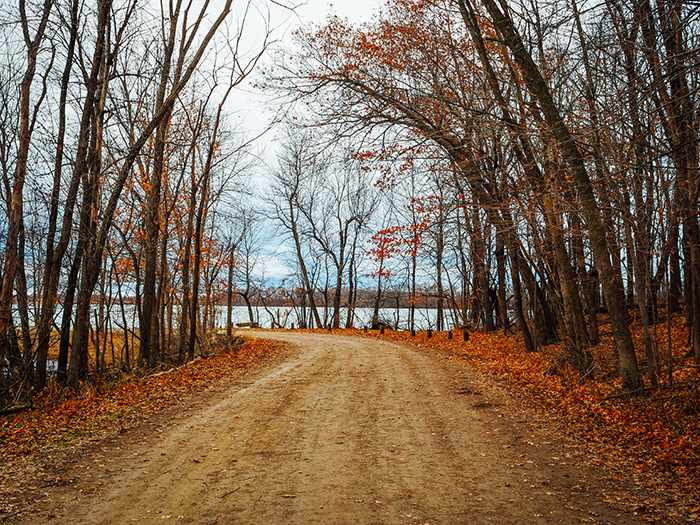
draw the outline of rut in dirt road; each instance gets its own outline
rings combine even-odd
[[[328,335],[269,332],[259,336],[289,341],[298,351],[293,358],[248,385],[235,385],[214,405],[162,430],[158,437],[133,449],[113,450],[111,460],[92,466],[92,475],[104,480],[101,494],[58,492],[48,497],[58,522],[113,524],[137,522],[217,524],[418,524],[637,523],[632,519],[599,504],[595,497],[580,490],[582,473],[561,465],[562,461],[532,443],[533,455],[526,455],[514,443],[514,436],[499,429],[497,411],[485,396],[468,396],[471,387],[463,369],[400,345],[363,338]],[[47,514],[43,513],[31,522],[40,522]]]

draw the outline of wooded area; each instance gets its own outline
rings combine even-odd
[[[180,361],[194,356],[200,318],[200,282],[211,288],[222,263],[209,263],[211,251],[228,260],[225,232],[215,237],[211,232],[225,223],[218,208],[243,168],[245,143],[223,121],[224,104],[231,90],[247,77],[268,45],[264,40],[256,53],[243,55],[237,48],[246,26],[247,12],[239,18],[237,29],[230,24],[232,0],[214,6],[177,1],[159,7],[135,1],[61,2],[47,0],[41,6],[24,2],[3,6],[1,81],[2,88],[0,158],[2,166],[3,265],[0,298],[0,390],[3,399],[17,399],[23,391],[41,391],[47,383],[48,353],[57,354],[56,380],[76,390],[91,370],[100,375],[111,352],[111,362],[127,369],[135,365],[152,368],[165,359],[165,347],[175,348]],[[126,295],[137,302],[139,330],[127,324],[124,308]],[[175,290],[179,292],[178,343],[171,341]],[[122,325],[108,312],[121,308]],[[207,50],[216,41],[217,53]]]
[[[0,396],[6,406],[47,386],[49,356],[56,356],[56,381],[77,390],[90,373],[103,374],[110,365],[124,370],[192,359],[214,325],[216,306],[228,305],[227,337],[231,337],[231,307],[237,295],[249,306],[280,295],[301,311],[300,327],[353,327],[358,297],[373,289],[374,325],[381,326],[380,307],[407,295],[413,327],[417,302],[437,308],[437,331],[452,325],[489,331],[517,329],[528,352],[559,339],[566,343],[553,368],[574,367],[583,379],[592,375],[602,319],[610,322],[624,392],[675,382],[671,349],[658,346],[652,332],[671,327],[671,316],[683,316],[688,328],[687,353],[700,364],[700,287],[700,226],[698,222],[698,7],[678,0],[524,1],[390,0],[371,22],[355,27],[338,18],[297,31],[294,45],[281,51],[258,85],[280,105],[278,155],[254,166],[249,140],[232,128],[226,109],[230,94],[254,71],[269,45],[264,37],[252,53],[244,43],[249,5],[235,23],[230,20],[231,0],[214,5],[174,1],[161,7],[130,0],[20,2],[2,7],[0,31],[0,243],[3,260],[0,294]],[[260,265],[275,230],[293,271],[278,283],[264,278]],[[643,328],[642,348],[635,347],[629,323],[638,316]],[[135,302],[139,326],[127,323],[125,305]]]
[[[509,325],[511,311],[528,352],[562,337],[566,344],[559,363],[574,366],[585,378],[593,365],[589,348],[600,341],[598,314],[605,312],[610,322],[624,391],[674,380],[671,353],[652,342],[651,329],[682,310],[688,326],[700,327],[700,261],[698,223],[697,7],[680,2],[608,1],[577,6],[576,2],[409,1],[391,1],[374,21],[355,28],[334,17],[323,27],[298,31],[296,52],[282,58],[267,85],[308,106],[312,123],[323,123],[332,134],[355,138],[354,155],[365,166],[379,166],[383,176],[377,184],[390,195],[407,194],[397,208],[409,217],[393,220],[375,236],[378,279],[393,247],[409,260],[430,249],[438,309],[445,298],[488,332]],[[645,370],[641,370],[629,326],[634,315],[642,317]],[[700,330],[689,331],[689,353],[700,362]]]

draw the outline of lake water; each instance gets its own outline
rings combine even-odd
[[[261,307],[254,309],[254,318],[260,327],[269,328],[273,325],[273,315],[277,322],[287,328],[291,328],[293,323],[296,328],[300,325],[301,310],[287,307],[280,307],[268,308],[269,312]],[[409,329],[409,308],[391,309],[387,308],[379,310],[379,319],[391,326],[397,326],[404,330]],[[435,329],[437,324],[437,309],[415,308],[415,330]],[[373,314],[373,308],[356,308],[352,326],[359,328],[370,325]],[[235,307],[232,316],[233,324],[250,322],[247,307]],[[226,307],[217,309],[216,327],[226,328]],[[322,321],[326,325],[332,318],[332,308],[326,312],[322,309],[318,309]],[[454,323],[451,310],[444,310],[445,322],[446,327],[452,327]],[[341,309],[341,327],[345,327],[347,319],[347,309]]]
[[[299,327],[300,323],[301,310],[289,307],[253,307],[254,320],[261,328],[271,328],[273,324],[273,316],[277,325],[281,325],[286,328]],[[400,329],[409,329],[409,308],[386,308],[380,310],[379,318],[392,327],[396,326]],[[437,309],[415,308],[415,329],[419,330],[436,329]],[[373,308],[356,308],[352,326],[359,328],[370,325],[373,313]],[[232,313],[232,321],[234,326],[250,322],[247,308],[243,306],[234,306]],[[135,305],[126,305],[124,313],[126,318],[126,323],[129,328],[138,328],[138,317]],[[215,328],[224,329],[227,323],[227,307],[218,305],[215,309]],[[121,311],[116,305],[110,313],[112,329],[122,329],[124,324]],[[455,323],[453,313],[447,308],[444,312],[446,328],[452,328]],[[319,313],[325,326],[332,318],[332,309],[325,310],[320,307]],[[91,324],[96,327],[97,321],[98,307],[93,305],[91,317]],[[347,319],[347,309],[341,309],[341,327],[345,327]],[[176,309],[174,323],[179,316]],[[60,325],[60,310],[57,321]],[[308,320],[308,309],[306,315]]]
[[[265,308],[259,306],[253,308],[253,320],[262,328],[269,328],[280,325],[285,328],[300,327],[301,309],[284,306],[276,306]],[[379,312],[379,319],[392,327],[397,326],[401,330],[409,330],[409,308],[381,308]],[[437,310],[433,308],[416,308],[415,319],[415,330],[435,329],[437,325]],[[374,308],[356,308],[352,326],[359,328],[370,325]],[[249,323],[248,309],[244,306],[233,306],[232,319],[234,326],[241,324]],[[128,328],[137,328],[139,323],[135,305],[125,305],[124,314]],[[111,325],[113,329],[123,329],[124,322],[120,308],[115,305],[110,312]],[[226,306],[216,306],[215,311],[214,327],[222,329],[226,327]],[[445,328],[453,328],[456,323],[452,310],[444,309]],[[324,326],[332,320],[333,311],[330,307],[327,311],[319,307],[319,313]],[[90,323],[93,327],[97,325],[99,307],[94,304],[90,318]],[[342,308],[340,318],[340,326],[344,328],[347,321],[347,308]],[[60,306],[57,310],[56,324],[61,324],[61,314]],[[173,322],[176,326],[179,318],[178,308],[176,306]],[[15,310],[16,326],[19,326],[19,318]],[[30,311],[30,324],[33,324],[33,318]],[[307,309],[305,318],[309,319],[309,310]]]

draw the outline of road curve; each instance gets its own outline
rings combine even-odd
[[[466,370],[405,346],[361,337],[285,332],[260,332],[259,337],[287,341],[296,348],[290,359],[249,383],[231,385],[213,404],[163,427],[143,442],[122,446],[118,441],[74,466],[74,477],[100,481],[97,494],[68,487],[50,489],[31,523],[99,524],[146,523],[246,524],[460,524],[639,523],[632,518],[600,504],[580,480],[585,474],[567,465],[537,437],[521,436],[505,430],[498,419],[508,419],[487,395],[479,395]]]

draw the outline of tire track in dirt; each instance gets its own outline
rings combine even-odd
[[[249,524],[420,524],[639,523],[632,518],[599,503],[593,492],[572,490],[587,473],[560,464],[554,452],[542,447],[526,455],[521,445],[515,446],[512,431],[496,423],[499,415],[486,395],[475,400],[459,393],[472,389],[468,372],[405,346],[365,338],[286,332],[259,332],[260,337],[285,341],[297,347],[295,356],[247,385],[233,385],[212,405],[179,420],[133,446],[109,445],[98,459],[86,457],[72,469],[72,476],[80,481],[89,465],[91,479],[100,480],[99,494],[76,490],[80,485],[50,488],[30,522],[97,524],[144,523]]]

